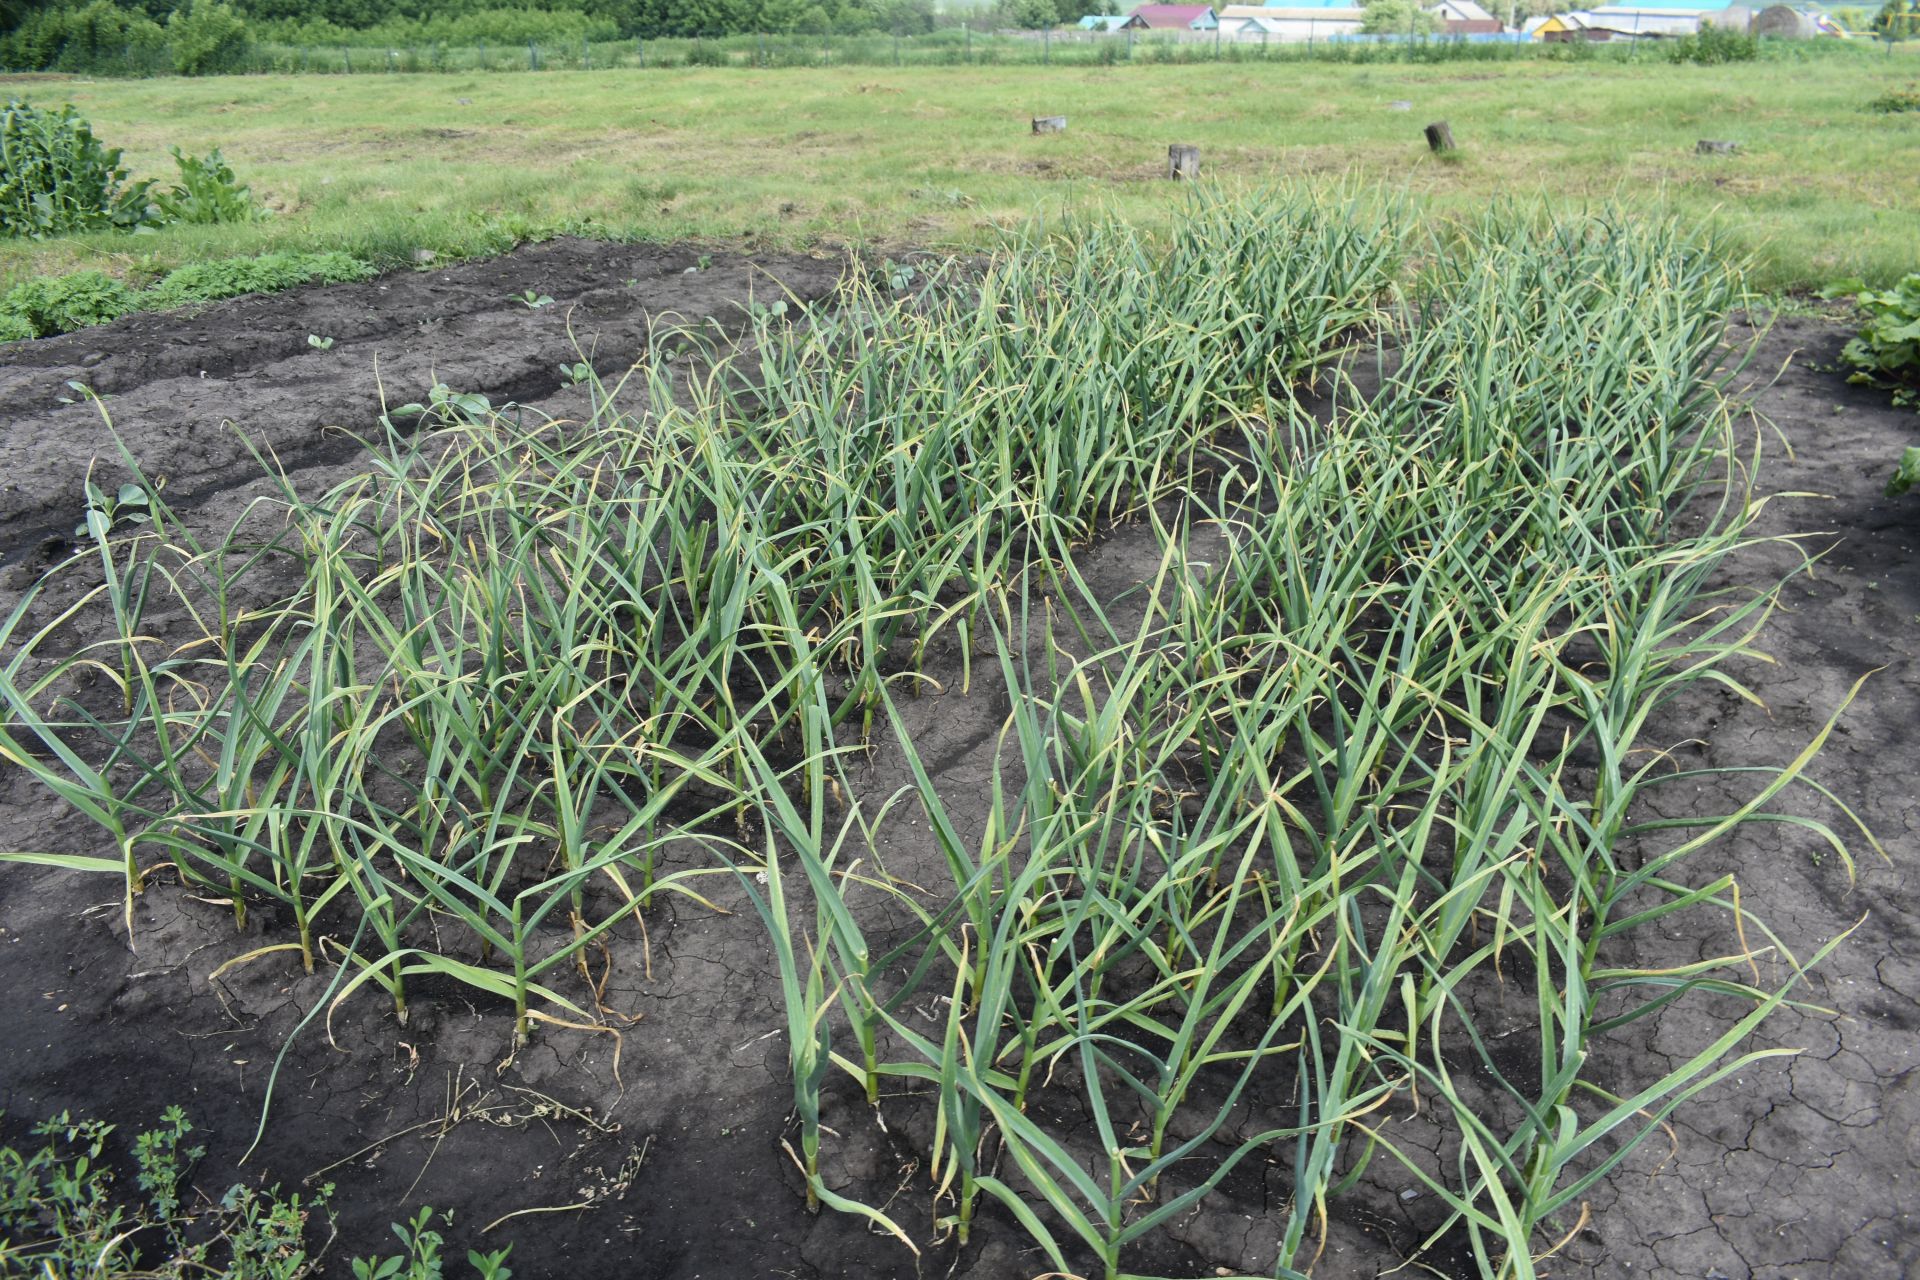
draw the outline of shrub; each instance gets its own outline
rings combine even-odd
[[[154,202],[164,222],[200,225],[251,221],[266,216],[266,210],[254,200],[249,187],[240,185],[216,146],[205,158],[185,154],[177,147],[171,150],[181,177],[168,191],[154,193]]]
[[[271,292],[309,283],[340,283],[365,279],[375,273],[370,265],[343,252],[301,253],[288,252],[205,262],[181,267],[138,296],[140,306],[157,309],[260,292]]]
[[[1433,33],[1439,29],[1440,20],[1414,0],[1367,0],[1363,7],[1361,29],[1364,33],[1406,36]]]
[[[163,29],[141,11],[122,9],[111,0],[94,0],[79,7],[57,6],[31,11],[15,29],[0,37],[0,65],[23,70],[55,70],[80,71],[150,65],[154,55],[166,44]]]
[[[1669,48],[1669,59],[1675,63],[1693,63],[1701,65],[1715,65],[1756,60],[1759,52],[1759,39],[1748,34],[1703,22],[1696,34],[1685,36],[1673,42]]]
[[[196,263],[176,269],[151,288],[138,292],[96,270],[26,281],[0,296],[0,342],[43,337],[107,322],[137,310],[154,310],[260,292],[271,292],[309,283],[339,283],[366,279],[375,272],[368,263],[341,252],[311,253],[290,252]]]
[[[183,75],[217,74],[237,69],[247,54],[250,43],[246,25],[230,6],[215,0],[192,0],[191,6],[174,10],[168,19],[166,32],[175,71]]]
[[[0,236],[39,238],[81,230],[137,227],[157,216],[150,202],[150,182],[124,184],[128,172],[120,165],[121,150],[105,148],[94,136],[88,123],[68,104],[55,113],[37,109],[24,102],[11,99],[0,114]]]
[[[135,294],[122,283],[97,271],[84,271],[63,276],[34,279],[15,286],[0,298],[0,317],[10,318],[16,333],[22,325],[31,331],[24,336],[40,337],[105,323],[135,309]]]
[[[1910,112],[1920,112],[1920,85],[1910,85],[1903,89],[1894,89],[1881,96],[1870,101],[1867,107],[1873,111],[1885,114],[1892,114]]]
[[[688,66],[711,67],[723,67],[728,65],[729,60],[724,49],[716,43],[705,41],[696,41],[687,49],[686,62]]]

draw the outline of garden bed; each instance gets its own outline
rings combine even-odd
[[[458,1249],[512,1244],[519,1274],[896,1276],[915,1269],[906,1246],[853,1213],[807,1213],[790,1053],[777,952],[749,897],[768,882],[731,876],[695,837],[759,852],[776,820],[696,816],[726,798],[724,767],[662,811],[689,830],[661,851],[657,873],[732,913],[663,889],[638,921],[605,896],[593,903],[618,925],[547,980],[600,1030],[545,1024],[516,1048],[512,1004],[445,969],[411,978],[404,1025],[373,979],[325,1018],[352,915],[323,916],[312,975],[290,949],[225,963],[293,940],[291,908],[251,892],[242,932],[217,887],[159,870],[131,902],[132,950],[117,878],[25,864],[0,871],[0,953],[9,957],[0,1075],[8,1132],[62,1108],[139,1128],[178,1102],[210,1146],[198,1182],[216,1193],[237,1177],[336,1188],[332,1262],[392,1248],[387,1226],[421,1203],[452,1211]],[[1911,646],[1920,604],[1911,506],[1878,495],[1913,421],[1829,371],[1846,334],[1825,321],[1778,320],[1730,390],[1771,425],[1732,417],[1739,454],[1760,446],[1759,491],[1823,494],[1769,502],[1701,588],[1785,587],[1754,647],[1777,661],[1732,655],[1724,667],[1766,705],[1705,682],[1655,710],[1633,746],[1662,770],[1788,766],[1843,712],[1806,772],[1879,835],[1889,863],[1826,797],[1796,783],[1769,807],[1832,826],[1857,861],[1857,880],[1815,829],[1790,823],[1743,822],[1683,864],[1688,885],[1737,876],[1747,930],[1725,909],[1664,914],[1607,945],[1606,966],[1643,975],[1733,955],[1713,976],[1772,993],[1794,976],[1757,924],[1802,962],[1863,915],[1866,920],[1793,994],[1838,1016],[1786,1007],[1728,1053],[1793,1045],[1806,1054],[1755,1059],[1693,1098],[1534,1237],[1551,1275],[1899,1276],[1920,1261],[1907,1224],[1920,1115],[1909,1074],[1920,987],[1913,892],[1903,860],[1914,822]],[[73,549],[92,459],[104,494],[130,478],[100,416],[109,413],[151,494],[206,538],[283,491],[227,420],[248,430],[302,498],[318,498],[385,456],[429,468],[435,456],[381,441],[380,403],[426,402],[432,385],[523,407],[516,422],[591,418],[667,314],[777,349],[784,321],[898,303],[832,294],[845,264],[811,257],[763,261],[562,241],[485,263],[150,317],[0,351],[14,462],[1,526],[7,611]],[[965,637],[949,622],[913,655],[911,631],[870,655],[894,710],[844,660],[823,656],[820,704],[853,699],[836,732],[850,746],[872,713],[871,750],[844,755],[820,815],[830,836],[846,818],[842,786],[868,819],[907,788],[866,849],[829,866],[877,953],[910,940],[951,865],[931,836],[924,796],[937,796],[963,845],[988,828],[996,773],[1017,794],[1033,772],[1001,735],[1016,701],[1044,707],[1033,732],[1061,733],[1059,677],[1037,623],[1052,600],[1060,665],[1110,653],[1095,682],[1148,667],[1173,641],[1140,627],[1142,588],[1163,575],[1169,522],[1202,509],[1163,492],[1117,525],[1092,503],[1089,537],[1065,518],[1054,545],[1086,585],[1037,572],[1029,617],[983,609]],[[1539,1005],[1531,965],[1494,960],[1464,997],[1485,1049],[1450,1024],[1410,1070],[1420,1089],[1389,1089],[1354,1118],[1434,1157],[1375,1158],[1301,1230],[1293,1265],[1321,1277],[1374,1276],[1416,1253],[1441,1274],[1475,1274],[1474,1243],[1445,1207],[1460,1131],[1440,1100],[1443,1063],[1468,1111],[1512,1123],[1486,1068],[1537,1087]],[[822,1085],[819,1187],[882,1212],[920,1249],[922,1274],[1038,1275],[1056,1264],[989,1193],[962,1248],[951,1193],[934,1206],[937,1089],[923,1074],[882,1074],[877,1117],[851,1072],[830,1068]],[[1167,1275],[1271,1273],[1295,1215],[1293,1136],[1254,1147],[1204,1196],[1125,1248],[1127,1270]],[[1748,996],[1700,989],[1587,1045],[1595,1087],[1628,1098],[1713,1043],[1753,1007]],[[1163,1205],[1298,1105],[1291,1068],[1235,1091],[1235,1071],[1207,1070],[1175,1114],[1168,1149],[1223,1117],[1156,1190]],[[1324,430],[1378,390],[1327,396],[1326,368],[1381,369],[1350,351],[1386,322],[1357,285],[1353,312],[1284,371],[1315,387],[1288,431]],[[115,857],[97,827],[10,765],[0,848]],[[802,712],[735,758],[762,813],[786,794],[809,816]],[[1730,813],[1761,789],[1767,775],[1732,772],[1648,790],[1633,823]],[[935,949],[927,978],[878,1035],[883,1061],[913,1063],[909,1034],[940,1035],[956,951]],[[1071,1149],[1096,1123],[1072,1052],[1039,1074],[1030,1117]],[[814,903],[793,838],[781,841],[801,979]],[[1620,844],[1631,867],[1700,829],[1654,827]],[[1397,978],[1369,1045],[1378,1054],[1407,1023]],[[1204,761],[1186,769],[1188,823],[1210,821]],[[491,440],[456,402],[433,439]],[[694,353],[664,372],[684,401],[706,364]],[[1815,530],[1806,551],[1835,548],[1809,572],[1778,535]],[[1224,544],[1198,521],[1183,558],[1221,557]],[[1031,1183],[991,1156],[981,1166],[1038,1206]],[[1071,635],[1069,610],[1091,628],[1105,609],[1111,644]],[[1057,1218],[1045,1218],[1075,1267],[1094,1265]],[[1035,527],[982,541],[990,550],[1041,545]],[[1537,758],[1555,760],[1558,718],[1528,739]],[[1198,467],[1194,489],[1220,505],[1218,462]],[[1354,929],[1382,928],[1380,901],[1355,902]],[[277,1070],[271,1115],[246,1165],[269,1075]],[[1152,975],[1116,967],[1113,987],[1136,996]],[[1327,1154],[1342,1170],[1359,1167],[1351,1132]],[[1605,766],[1589,751],[1562,761],[1570,778]],[[1568,1167],[1563,1186],[1612,1149],[1602,1142]],[[469,965],[488,958],[449,937],[443,954]],[[179,612],[156,614],[176,645],[189,636]],[[857,1039],[837,1026],[832,1049],[858,1062]],[[1272,489],[1246,492],[1250,510],[1273,511]],[[879,866],[912,895],[866,884]],[[432,912],[405,939],[441,938]],[[1470,952],[1491,914],[1461,929]],[[959,603],[946,580],[932,614]],[[1427,742],[1404,757],[1438,767]],[[990,622],[1007,628],[1004,668]],[[1571,1102],[1591,1122],[1597,1094]]]

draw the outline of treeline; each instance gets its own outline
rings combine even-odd
[[[302,46],[381,44],[397,46],[513,44],[531,41],[604,41],[669,37],[710,38],[742,34],[922,35],[942,24],[932,0],[519,0],[511,5],[495,0],[141,0],[0,0],[0,69],[96,71],[124,63],[152,67],[163,63],[180,74],[207,74],[240,68],[255,44]]]

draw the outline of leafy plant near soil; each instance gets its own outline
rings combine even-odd
[[[702,903],[728,871],[767,927],[781,981],[806,1194],[917,1245],[895,1218],[826,1184],[823,1111],[843,1075],[876,1106],[888,1082],[931,1099],[936,1212],[964,1240],[982,1195],[1004,1207],[1061,1271],[1120,1276],[1136,1241],[1199,1203],[1257,1152],[1292,1169],[1276,1274],[1299,1275],[1325,1244],[1328,1205],[1387,1159],[1446,1206],[1432,1235],[1467,1239],[1482,1275],[1523,1278],[1581,1222],[1583,1195],[1679,1104],[1756,1057],[1736,1050],[1809,965],[1742,908],[1733,877],[1688,878],[1689,857],[1743,821],[1790,822],[1849,856],[1828,826],[1764,809],[1807,763],[1735,768],[1754,798],[1718,819],[1643,819],[1648,795],[1702,779],[1642,741],[1657,707],[1745,654],[1773,597],[1709,590],[1756,513],[1716,369],[1735,283],[1722,261],[1667,229],[1585,217],[1511,244],[1507,211],[1434,250],[1377,393],[1341,388],[1330,421],[1306,412],[1296,391],[1382,312],[1396,264],[1393,217],[1293,190],[1229,197],[1202,189],[1166,242],[1100,218],[1016,241],[980,274],[924,268],[910,291],[854,277],[827,310],[753,304],[748,344],[729,353],[698,331],[659,336],[633,378],[649,410],[637,418],[583,361],[584,421],[539,421],[446,386],[388,414],[367,472],[311,499],[286,489],[204,540],[146,484],[148,525],[99,528],[0,625],[0,752],[102,826],[112,857],[33,851],[8,858],[120,875],[130,899],[158,860],[244,919],[252,903],[277,903],[293,936],[260,949],[343,966],[336,1006],[371,986],[403,1017],[418,978],[448,978],[512,1005],[519,1039],[539,1023],[608,1033],[598,944],[669,892]],[[964,687],[975,641],[990,641],[1012,700],[983,832],[963,832],[898,713],[936,645],[957,647]],[[888,875],[886,810],[854,793],[837,760],[877,723],[900,736],[947,883]],[[1694,992],[1728,997],[1745,1012],[1664,1075],[1588,1064],[1602,1034]],[[1118,520],[1145,520],[1162,554],[1156,579],[1125,605],[1081,577],[1083,547]],[[1689,912],[1740,946],[1674,971],[1622,962],[1624,938]],[[1493,993],[1508,989],[1539,1010],[1526,1071],[1488,1048]],[[882,953],[867,935],[869,899],[917,924]]]
[[[136,309],[135,292],[121,282],[96,271],[83,271],[60,277],[40,278],[15,286],[0,298],[0,332],[10,339],[39,337],[105,323]]]
[[[193,1174],[205,1148],[184,1146],[194,1127],[177,1105],[165,1110],[157,1127],[137,1135],[133,1147],[140,1201],[119,1195],[108,1148],[115,1126],[96,1120],[75,1120],[64,1112],[32,1127],[32,1144],[0,1146],[0,1277],[96,1277],[100,1280],[184,1280],[188,1277],[213,1277],[219,1280],[298,1280],[316,1274],[333,1239],[330,1183],[310,1197],[235,1184],[216,1202],[189,1203]],[[436,1211],[424,1206],[406,1224],[394,1224],[403,1254],[353,1260],[353,1274],[387,1280],[439,1280],[444,1236],[434,1228]],[[470,1249],[467,1263],[480,1280],[510,1280],[509,1246],[486,1253]],[[323,1227],[327,1236],[316,1244],[309,1239]]]
[[[1843,347],[1842,358],[1856,369],[1848,381],[1893,389],[1896,404],[1920,405],[1920,272],[1908,274],[1893,289],[1882,291],[1867,290],[1859,281],[1841,281],[1823,292],[1830,297],[1852,292],[1866,317],[1858,334]]]
[[[307,1237],[314,1218],[330,1229],[329,1185],[309,1199],[235,1184],[215,1204],[189,1205],[191,1177],[204,1149],[183,1145],[194,1128],[180,1108],[170,1107],[157,1128],[139,1134],[133,1145],[141,1200],[119,1195],[106,1149],[115,1127],[95,1120],[74,1120],[64,1112],[32,1127],[33,1144],[0,1147],[0,1276],[221,1277],[231,1280],[294,1280],[312,1274],[329,1241],[310,1247]]]
[[[1916,483],[1920,483],[1920,446],[1908,446],[1904,451],[1893,476],[1889,479],[1885,492],[1890,497],[1903,495],[1911,490]]]
[[[176,269],[134,297],[140,309],[161,309],[196,302],[212,301],[252,293],[273,292],[305,284],[349,283],[369,278],[376,272],[368,263],[339,251],[312,253],[284,252],[190,264]]]
[[[1860,331],[1842,350],[1842,358],[1856,369],[1848,381],[1892,390],[1894,404],[1920,407],[1920,272],[1905,276],[1893,289],[1879,292],[1866,289],[1858,280],[1836,282],[1821,295],[1831,297],[1852,293],[1866,317]],[[1920,477],[1920,447],[1907,448],[1886,485],[1886,496],[1898,496],[1908,492]]]
[[[366,279],[375,273],[369,264],[340,252],[304,253],[285,252],[191,264],[174,270],[145,290],[135,290],[95,270],[32,280],[13,287],[0,297],[0,341],[49,336],[107,322],[137,311],[162,309],[254,293],[276,291],[309,283],[342,283]]]

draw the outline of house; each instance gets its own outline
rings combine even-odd
[[[1227,6],[1218,12],[1219,33],[1225,38],[1253,41],[1281,40],[1286,38],[1282,24],[1269,16],[1261,5]]]
[[[1484,22],[1493,20],[1493,15],[1474,0],[1439,0],[1439,2],[1424,6],[1428,12],[1440,19],[1443,23],[1458,22]]]
[[[1358,34],[1364,14],[1361,0],[1271,0],[1260,5],[1230,5],[1219,11],[1222,34],[1237,34],[1229,26],[1230,21],[1238,24],[1237,39],[1308,42]]]
[[[1725,0],[1633,0],[1629,3],[1603,5],[1590,9],[1556,15],[1532,31],[1534,38],[1551,41],[1587,40],[1598,41],[1677,38],[1697,34],[1704,23],[1745,32],[1753,18],[1751,8]]]
[[[1212,6],[1199,5],[1146,4],[1135,8],[1130,15],[1129,27],[1173,31],[1213,31],[1219,26]]]
[[[1130,22],[1130,15],[1119,14],[1117,15],[1087,15],[1080,19],[1077,25],[1079,29],[1099,33],[1121,30]]]

